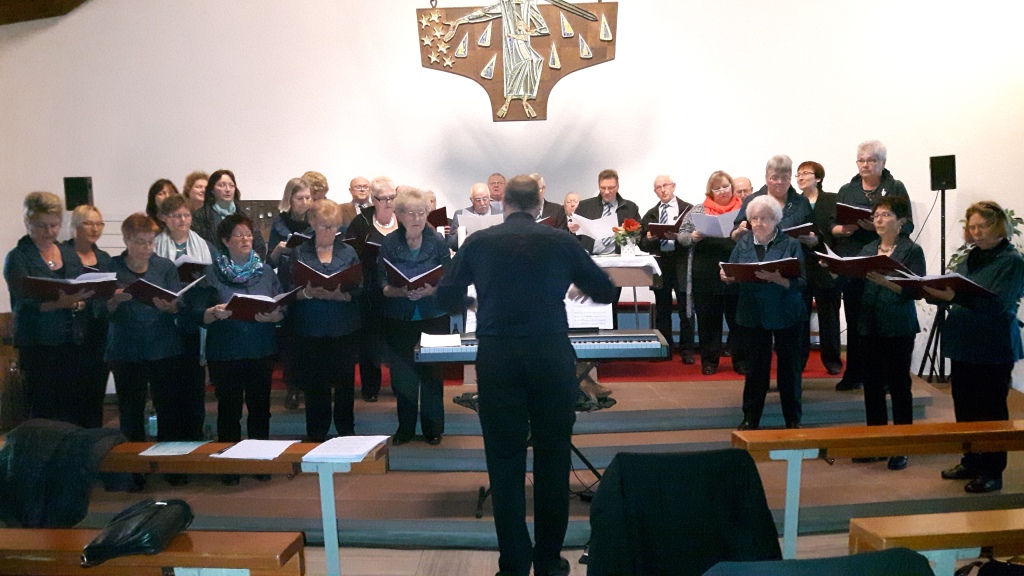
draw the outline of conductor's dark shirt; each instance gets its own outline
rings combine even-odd
[[[439,286],[438,296],[441,306],[453,312],[461,311],[465,304],[466,286],[475,284],[478,297],[476,334],[484,336],[520,336],[567,333],[568,324],[563,300],[570,284],[574,284],[598,303],[611,303],[615,297],[615,288],[606,274],[599,268],[571,235],[536,222],[527,212],[509,214],[504,223],[475,233],[468,238],[454,258],[450,269]]]

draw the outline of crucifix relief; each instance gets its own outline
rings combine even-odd
[[[571,3],[566,0],[547,0],[550,4],[538,5],[538,0],[501,0],[483,8],[423,9],[417,10],[422,66],[467,77],[481,85],[488,92],[494,121],[541,120],[546,118],[548,96],[553,86],[566,74],[614,59],[617,2]]]

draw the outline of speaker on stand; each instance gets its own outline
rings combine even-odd
[[[941,271],[945,273],[946,261],[946,191],[956,189],[956,178],[955,155],[930,157],[931,189],[940,193],[940,243]],[[927,381],[943,383],[948,381],[945,369],[945,360],[941,355],[941,334],[948,309],[948,303],[943,302],[937,305],[935,315],[917,377],[924,377],[926,364],[928,368]]]

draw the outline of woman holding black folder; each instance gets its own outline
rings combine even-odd
[[[143,213],[135,213],[126,218],[121,227],[126,250],[113,258],[113,270],[117,275],[118,289],[107,303],[109,331],[105,360],[111,364],[117,393],[121,432],[132,442],[146,441],[145,412],[147,393],[151,392],[153,405],[157,416],[159,441],[194,440],[196,413],[187,396],[188,387],[181,385],[180,370],[182,347],[176,324],[179,303],[177,299],[166,300],[155,298],[150,302],[137,301],[124,289],[141,280],[175,293],[182,289],[177,270],[172,261],[153,253],[154,239],[160,229],[157,223]]]
[[[267,259],[267,263],[276,269],[279,265],[281,257],[291,253],[292,249],[287,247],[287,240],[293,234],[297,233],[311,235],[311,226],[308,220],[309,209],[314,204],[309,182],[301,178],[292,178],[286,185],[283,197],[278,206],[280,212],[274,219],[271,226],[268,242],[269,253]]]
[[[47,192],[32,192],[25,197],[23,216],[27,233],[7,255],[4,266],[4,277],[8,287],[14,319],[14,345],[18,351],[18,362],[24,381],[27,400],[27,415],[31,418],[41,418],[74,422],[77,418],[74,401],[81,388],[81,366],[79,360],[83,351],[83,343],[86,301],[95,294],[92,290],[80,290],[69,294],[61,292],[58,300],[44,301],[23,291],[22,283],[25,278],[74,279],[85,271],[73,246],[56,242],[62,223],[63,202],[57,195]]]
[[[913,413],[910,368],[916,335],[920,330],[913,295],[877,272],[868,272],[862,291],[861,308],[856,328],[868,360],[864,366],[864,396],[867,425],[888,425],[886,388],[891,398],[893,423],[897,425],[913,423]],[[897,261],[919,277],[927,273],[923,249],[907,236],[899,233],[910,217],[910,203],[904,196],[883,196],[874,207],[872,221],[878,238],[864,246],[859,256],[885,255]],[[908,464],[907,456],[893,456],[888,459],[889,470],[903,470]],[[885,458],[855,458],[854,462],[869,462]]]
[[[1024,356],[1017,313],[1020,299],[1024,296],[1024,259],[1011,242],[1014,228],[1011,216],[995,202],[984,201],[973,204],[966,210],[964,232],[965,241],[972,246],[966,257],[955,267],[956,272],[992,292],[995,296],[972,296],[955,292],[950,288],[942,291],[924,288],[934,299],[950,302],[950,307],[942,335],[942,355],[951,359],[951,380],[956,422],[989,421],[1004,421],[1009,419],[1007,396],[1011,385],[1013,365]],[[1007,452],[965,453],[960,463],[942,472],[942,478],[966,480],[965,491],[972,493],[986,493],[1002,489],[1002,473],[1007,464]]]
[[[359,305],[355,298],[362,280],[361,272],[354,287],[339,285],[332,290],[296,279],[298,272],[281,268],[286,288],[303,286],[290,310],[286,324],[293,355],[296,383],[305,392],[306,428],[308,441],[319,442],[326,440],[332,421],[332,390],[334,390],[333,420],[338,436],[354,435],[354,372],[358,346],[357,334],[361,324]],[[291,255],[295,268],[308,267],[312,272],[330,276],[360,264],[355,250],[336,235],[342,221],[342,211],[337,203],[324,198],[308,210],[309,221],[315,234],[314,238],[298,246]]]
[[[429,202],[420,190],[408,189],[399,194],[395,202],[395,210],[399,223],[397,231],[385,238],[380,250],[378,267],[384,302],[384,331],[391,361],[392,387],[397,398],[398,428],[393,438],[395,446],[409,442],[415,434],[418,411],[423,434],[429,445],[440,444],[444,428],[443,387],[442,367],[438,364],[419,364],[414,361],[414,350],[421,333],[444,334],[449,333],[449,318],[437,303],[435,293],[440,278],[416,289],[389,281],[386,268],[390,263],[408,279],[450,263],[450,252],[442,236],[426,225]]]
[[[262,260],[254,249],[253,222],[239,211],[224,218],[217,227],[217,234],[222,246],[208,267],[202,288],[189,291],[196,296],[188,301],[194,321],[201,321],[207,327],[206,354],[211,379],[215,387],[218,401],[217,431],[220,442],[237,442],[241,440],[241,419],[243,401],[248,409],[247,424],[248,437],[255,439],[269,439],[270,404],[273,358],[276,351],[274,325],[285,317],[279,306],[269,312],[256,314],[254,321],[232,320],[232,312],[225,307],[234,294],[274,297],[282,291],[277,275]],[[226,485],[238,484],[239,477],[229,475],[221,479]],[[260,475],[259,480],[270,479]]]

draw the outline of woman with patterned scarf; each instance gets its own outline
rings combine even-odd
[[[207,269],[202,289],[194,289],[185,294],[195,294],[189,305],[193,318],[207,327],[206,355],[211,379],[215,387],[218,404],[217,432],[219,442],[237,442],[241,440],[241,417],[243,400],[248,410],[247,425],[248,437],[255,439],[269,438],[270,398],[273,358],[275,351],[275,324],[284,318],[280,307],[270,313],[256,314],[254,322],[231,319],[232,312],[225,309],[228,301],[235,293],[273,297],[281,292],[280,280],[253,249],[253,222],[240,212],[224,217],[217,229],[220,249]],[[224,476],[224,484],[238,484],[239,476]],[[270,477],[256,477],[263,481]]]

